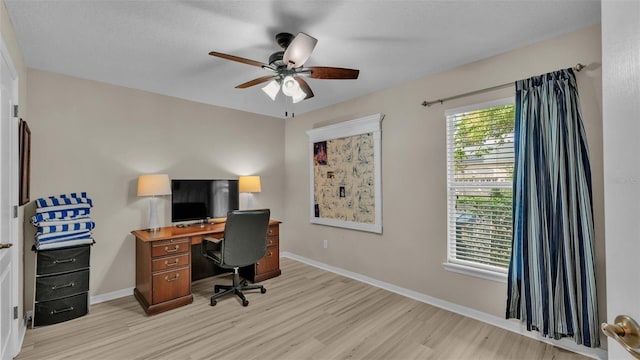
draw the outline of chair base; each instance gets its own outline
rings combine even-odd
[[[215,306],[217,303],[217,299],[232,293],[240,298],[243,306],[248,306],[249,302],[245,297],[242,291],[246,290],[250,290],[259,289],[262,294],[266,293],[266,290],[263,285],[256,284],[252,285],[248,285],[246,280],[241,281],[239,275],[238,270],[240,270],[236,267],[233,274],[233,281],[232,285],[214,285],[214,290],[215,294],[211,296],[211,306]],[[221,293],[220,290],[225,290]]]

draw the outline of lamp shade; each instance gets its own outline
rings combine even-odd
[[[138,179],[137,196],[149,196],[170,195],[171,193],[170,181],[167,174],[150,174],[148,175],[140,175]]]
[[[277,96],[280,89],[280,85],[279,84],[276,80],[273,80],[261,89],[274,101],[275,101],[276,97]]]
[[[284,78],[282,82],[282,92],[287,96],[293,97],[294,95],[298,93],[300,87],[298,83],[293,77],[289,75]]]
[[[260,176],[239,176],[239,192],[244,193],[257,193],[261,192],[261,187]]]
[[[291,95],[293,104],[294,103],[297,103],[305,99],[307,95],[302,89],[299,85],[297,88],[297,91],[292,95]]]

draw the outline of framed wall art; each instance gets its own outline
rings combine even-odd
[[[378,233],[382,233],[381,158],[381,124],[384,114],[376,114],[361,118],[308,130],[310,162],[310,198],[311,202],[310,223],[347,228]]]
[[[19,171],[20,175],[19,192],[19,205],[24,205],[30,201],[30,158],[31,136],[31,131],[26,121],[20,119],[19,124]]]

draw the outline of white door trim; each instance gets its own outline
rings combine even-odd
[[[12,287],[12,307],[17,305],[19,310],[23,308],[19,302],[19,282],[20,256],[23,252],[23,243],[19,237],[19,217],[17,216],[10,221],[10,235],[13,246],[11,251],[12,277],[11,281]],[[9,179],[2,179],[9,182],[10,186],[10,192],[11,206],[18,206],[18,183],[19,179],[18,162],[19,158],[18,149],[18,118],[11,117],[10,135],[11,161],[9,165],[11,168]],[[10,107],[9,111],[12,111],[14,105],[18,105],[19,93],[18,84],[19,86],[18,74],[4,39],[0,35],[0,55],[8,66],[12,82],[10,86]],[[21,321],[21,315],[16,319],[11,321],[12,333],[9,346],[7,348],[11,352],[8,356],[16,356],[19,352],[26,329],[26,324]]]

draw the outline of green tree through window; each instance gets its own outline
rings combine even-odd
[[[512,219],[512,178],[514,162],[513,143],[514,121],[515,110],[512,104],[481,108],[448,114],[447,119],[448,144],[449,242],[448,261],[474,267],[504,271],[508,266],[511,249]]]

